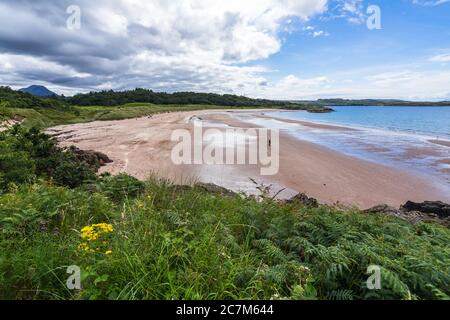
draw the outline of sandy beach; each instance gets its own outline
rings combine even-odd
[[[437,140],[430,140],[429,142],[444,146],[449,147],[450,147],[450,143],[449,141]]]
[[[171,152],[176,143],[170,140],[173,130],[180,129],[193,130],[193,125],[190,119],[194,116],[200,118],[210,126],[216,126],[220,131],[227,127],[255,127],[236,119],[233,115],[240,112],[251,113],[255,116],[266,117],[262,111],[242,111],[220,110],[218,111],[196,111],[159,114],[149,117],[116,121],[103,121],[55,127],[48,130],[50,134],[55,135],[63,146],[74,145],[82,149],[99,151],[108,155],[114,162],[102,168],[101,172],[119,173],[125,172],[140,179],[145,179],[153,174],[173,180],[177,183],[190,183],[194,181],[211,182],[238,191],[254,193],[256,189],[250,178],[255,179],[258,183],[273,184],[273,192],[286,188],[279,196],[287,198],[299,192],[303,192],[327,204],[337,203],[347,206],[356,206],[363,209],[380,204],[398,206],[409,200],[417,201],[436,200],[449,201],[450,196],[424,178],[397,169],[347,156],[321,146],[294,138],[284,133],[280,134],[280,170],[275,176],[261,176],[259,165],[174,165],[171,160]],[[338,130],[352,130],[341,127],[320,125],[321,129]],[[317,126],[318,124],[303,122],[302,125]]]

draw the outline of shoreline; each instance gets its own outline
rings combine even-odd
[[[429,136],[412,133],[392,131],[388,130],[330,123],[308,120],[291,119],[280,116],[274,116],[255,112],[250,122],[270,127],[278,128],[290,133],[292,137],[322,146],[340,154],[344,154],[361,160],[379,164],[417,176],[422,176],[427,180],[433,180],[438,187],[446,190],[446,194],[450,194],[450,165],[450,140],[444,139],[433,139]],[[377,139],[385,134],[386,138],[392,134],[408,138],[398,141],[389,137],[382,143]],[[273,124],[266,121],[275,120],[281,124]],[[375,131],[375,140],[369,139]],[[266,123],[253,120],[258,119],[263,119]],[[290,125],[298,125],[293,127]]]
[[[416,201],[435,200],[450,201],[449,197],[427,180],[384,165],[351,157],[319,145],[292,137],[284,133],[280,134],[280,169],[277,175],[268,177],[259,175],[259,167],[255,165],[241,165],[237,166],[227,165],[185,165],[175,166],[170,159],[171,150],[176,143],[171,141],[171,134],[174,129],[182,129],[193,130],[189,119],[194,116],[199,116],[204,120],[216,125],[218,130],[224,130],[224,126],[247,128],[249,124],[231,117],[237,113],[265,113],[271,110],[225,110],[186,111],[155,115],[151,117],[113,121],[103,121],[55,127],[48,130],[49,134],[57,134],[62,146],[74,145],[85,150],[95,150],[107,154],[114,162],[102,168],[101,172],[119,173],[126,172],[140,179],[146,179],[149,175],[156,174],[180,184],[189,184],[195,181],[211,182],[236,191],[244,191],[248,193],[255,193],[257,187],[250,181],[250,177],[260,183],[273,184],[274,192],[286,188],[279,196],[286,199],[300,192],[303,192],[325,204],[339,204],[347,206],[354,206],[364,209],[381,204],[385,204],[397,207],[409,200]],[[330,125],[329,130],[340,130]]]
[[[450,148],[450,138],[439,138],[433,137],[428,134],[422,133],[415,133],[399,131],[394,131],[387,129],[383,128],[367,127],[360,125],[341,124],[329,123],[325,121],[308,120],[292,119],[274,116],[265,114],[268,112],[261,112],[263,113],[256,115],[260,118],[267,119],[271,119],[287,123],[298,124],[303,126],[315,129],[325,129],[348,132],[355,132],[363,130],[374,130],[379,131],[394,132],[400,134],[404,134],[414,136],[419,136],[425,139],[427,142]],[[289,113],[303,112],[303,110],[277,110],[278,112]]]

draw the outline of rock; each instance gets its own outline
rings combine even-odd
[[[69,151],[73,153],[80,161],[84,161],[85,162],[91,167],[97,170],[101,167],[109,163],[113,162],[108,156],[100,152],[89,150],[88,151],[82,150],[74,146],[69,147]]]
[[[197,188],[211,193],[223,195],[221,196],[228,196],[232,197],[237,195],[238,194],[234,192],[223,187],[210,183],[197,183],[196,185],[195,183],[195,188]]]
[[[401,207],[401,211],[407,212],[416,211],[424,213],[434,214],[442,218],[450,218],[450,205],[439,201],[426,201],[422,203],[416,203],[409,200],[406,204]]]
[[[391,207],[387,205],[379,205],[363,211],[365,213],[383,213],[387,214],[400,216],[402,213],[401,211],[393,207]]]
[[[298,194],[292,198],[286,201],[286,203],[292,204],[294,203],[301,204],[306,206],[313,207],[317,208],[319,205],[318,200],[314,198],[309,197],[305,194],[304,193],[300,193]]]
[[[387,205],[379,205],[364,211],[362,213],[371,214],[384,214],[397,217],[412,223],[427,222],[432,222],[440,224],[450,228],[450,218],[446,217],[446,218],[438,216],[437,214],[417,211],[405,211],[402,206],[400,209],[393,208]]]

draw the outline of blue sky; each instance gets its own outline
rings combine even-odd
[[[322,16],[315,17],[309,21],[299,22],[302,26],[298,32],[283,32],[284,44],[281,50],[262,63],[271,69],[279,71],[272,76],[276,79],[291,74],[300,78],[311,78],[325,76],[344,81],[364,81],[364,77],[385,73],[423,72],[427,73],[439,73],[446,70],[450,72],[450,3],[435,4],[423,2],[418,4],[408,0],[386,0],[382,1],[361,1],[361,10],[365,10],[370,5],[378,5],[381,10],[382,30],[368,30],[365,19],[357,23],[344,18],[326,18]],[[399,98],[421,99],[446,99],[450,97],[448,91],[434,96],[432,95],[415,96],[414,92],[402,92]],[[309,26],[324,32],[324,36],[313,37],[310,32],[301,29]],[[354,93],[360,97],[376,97],[383,96],[382,91],[378,96],[371,95],[368,89],[363,91],[362,95]],[[386,92],[386,97],[397,97]]]
[[[194,91],[243,94],[254,97],[282,99],[351,98],[392,98],[416,100],[443,100],[450,98],[450,0],[440,0],[238,0],[217,1],[207,0],[151,0],[77,1],[78,12],[69,10],[73,2],[69,0],[43,0],[38,2],[30,0],[3,0],[0,4],[0,84],[18,88],[31,84],[42,84],[57,92],[71,94],[93,90],[145,87],[160,91]],[[371,5],[379,6],[381,14],[381,30],[367,29],[367,8]],[[73,29],[73,21],[79,21],[79,27]]]
[[[314,38],[306,32],[298,32],[284,35],[285,39],[285,44],[282,50],[269,59],[268,63],[273,67],[283,72],[290,72],[294,70],[306,76],[312,76],[318,73],[320,68],[325,68],[330,72],[337,72],[355,68],[364,68],[368,66],[383,66],[389,64],[422,63],[428,59],[430,55],[447,52],[450,42],[450,4],[437,6],[422,6],[413,4],[412,1],[392,0],[383,1],[365,1],[364,9],[370,4],[377,4],[381,9],[382,30],[369,30],[364,20],[358,24],[352,23],[345,19],[325,19],[318,17],[302,24],[306,26],[312,26],[319,30],[323,30],[330,35]]]

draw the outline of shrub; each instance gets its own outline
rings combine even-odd
[[[120,202],[127,198],[134,198],[144,191],[145,187],[144,183],[133,177],[123,173],[115,176],[107,175],[103,175],[96,185],[98,191],[104,194],[111,199],[116,202]]]
[[[46,134],[42,133],[36,128],[27,129],[21,126],[16,126],[11,129],[0,134],[0,190],[5,190],[7,184],[12,182],[20,184],[26,182],[35,176],[47,179],[51,178],[59,185],[74,188],[80,186],[85,182],[95,180],[96,176],[94,170],[87,164],[76,157],[72,152],[64,150],[58,146],[56,140]]]
[[[100,194],[90,194],[76,190],[72,190],[62,187],[57,187],[47,184],[41,184],[25,185],[21,186],[13,193],[5,194],[0,197],[0,235],[7,236],[21,237],[32,236],[37,233],[46,232],[67,232],[71,230],[73,226],[84,225],[97,222],[109,221],[115,217],[115,211],[110,201]]]
[[[5,191],[9,183],[24,183],[31,180],[35,174],[35,162],[26,151],[19,151],[14,148],[14,141],[3,133],[4,134],[0,134],[0,192]]]
[[[89,181],[93,181],[97,178],[95,174],[88,164],[78,161],[73,155],[69,154],[64,154],[59,157],[63,159],[56,167],[52,173],[52,177],[57,184],[61,186],[66,186],[70,188],[75,188],[80,186]]]

